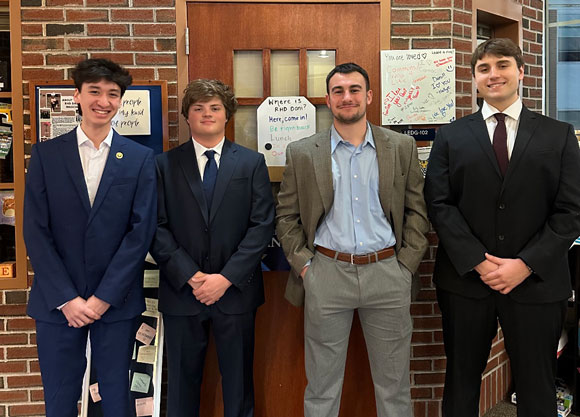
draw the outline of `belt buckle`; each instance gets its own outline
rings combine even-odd
[[[354,256],[355,256],[352,252],[350,255],[351,259],[350,261],[351,265],[354,265]]]

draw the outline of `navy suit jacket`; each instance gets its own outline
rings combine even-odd
[[[274,203],[267,169],[263,155],[226,140],[223,146],[210,214],[204,194],[193,142],[189,140],[180,146],[157,157],[158,193],[158,226],[151,252],[160,267],[159,310],[170,315],[194,315],[199,313],[203,306],[194,296],[188,281],[196,272],[221,273],[233,284],[215,304],[224,314],[237,314],[252,311],[264,302],[264,294],[261,267],[261,256],[272,238],[274,223]]]
[[[112,305],[101,319],[107,322],[129,319],[137,316],[145,309],[142,288],[144,259],[155,231],[156,211],[156,197],[154,156],[151,150],[114,132],[110,150],[93,206],[90,204],[79,153],[75,129],[68,134],[34,145],[27,176],[24,209],[24,238],[35,275],[28,306],[28,314],[38,320],[56,323],[66,323],[66,317],[56,308],[77,296],[86,299],[93,295]]]
[[[425,188],[430,218],[440,239],[433,278],[439,288],[468,297],[483,298],[493,291],[483,283],[473,268],[485,259],[485,252],[504,258],[520,258],[536,272],[508,294],[515,301],[525,303],[546,303],[566,299],[571,293],[570,278],[567,255],[570,245],[580,234],[580,151],[572,126],[533,112],[524,107],[521,113],[517,135],[505,178],[501,175],[484,120],[480,111],[439,129],[429,159]]]

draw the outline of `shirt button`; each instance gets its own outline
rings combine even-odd
[[[505,205],[504,203],[500,203],[499,208],[501,210],[505,209]]]
[[[356,222],[359,223],[360,223],[360,219],[357,219]]]
[[[505,239],[505,236],[503,235],[499,235],[498,238],[501,242],[502,241]]]
[[[363,242],[359,242],[359,245],[362,246],[363,246]]]
[[[355,179],[358,178],[358,175],[355,174],[354,177]]]
[[[358,201],[360,199],[357,197],[355,197],[355,201]]]

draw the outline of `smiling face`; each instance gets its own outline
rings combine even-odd
[[[217,97],[213,97],[206,101],[198,101],[192,104],[189,108],[187,120],[192,137],[203,145],[209,148],[214,146],[225,136],[225,126],[227,122],[226,111],[221,99]]]
[[[87,82],[82,84],[80,92],[77,88],[74,94],[74,102],[80,105],[82,113],[82,126],[92,129],[108,128],[112,119],[116,114],[120,107],[122,98],[121,89],[117,84],[106,80],[102,80],[98,82]]]
[[[330,79],[328,85],[328,94],[326,98],[327,105],[331,111],[333,115],[335,123],[349,124],[353,124],[361,120],[366,120],[366,108],[372,101],[372,90],[366,90],[366,83],[363,75],[358,72],[352,72],[350,73],[336,73]]]
[[[498,56],[487,54],[476,62],[474,70],[474,79],[479,92],[486,102],[501,111],[503,111],[517,100],[519,83],[524,78],[524,71],[523,67],[518,67],[514,57]]]

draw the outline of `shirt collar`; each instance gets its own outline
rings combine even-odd
[[[220,142],[218,144],[211,148],[207,148],[198,142],[192,136],[192,140],[197,158],[198,158],[202,155],[208,150],[214,150],[217,154],[217,155],[221,157],[221,155],[223,147],[225,140],[225,135]]]
[[[331,127],[331,154],[335,152],[336,147],[341,143],[346,145],[350,145],[350,143],[344,140],[340,135],[333,124]],[[368,144],[372,146],[372,147],[376,149],[374,140],[369,122],[367,122],[367,127],[364,140],[360,146],[363,147]]]
[[[89,145],[96,149],[93,143],[90,139],[85,133],[82,129],[80,124],[79,124],[76,130],[77,139],[77,143],[79,147],[84,145],[88,142]],[[110,148],[112,143],[113,131],[112,127],[104,140],[101,144],[105,144],[106,146]]]
[[[505,114],[514,120],[518,120],[522,110],[523,106],[521,99],[518,97],[516,101],[502,112],[501,113]],[[500,112],[499,110],[489,104],[485,100],[482,107],[482,115],[485,121],[486,120],[491,117],[495,114]]]

